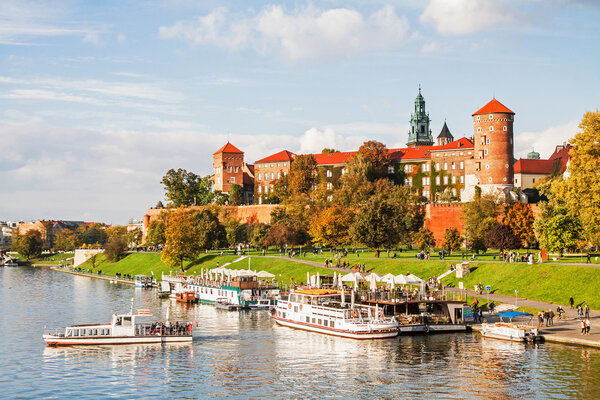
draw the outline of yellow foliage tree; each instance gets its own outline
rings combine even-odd
[[[325,209],[314,216],[310,225],[309,233],[314,243],[320,243],[325,246],[341,246],[347,244],[350,239],[349,229],[352,223],[353,217],[353,212],[347,208],[339,206],[333,206]]]

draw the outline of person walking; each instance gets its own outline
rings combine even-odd
[[[541,310],[538,314],[538,327],[541,327],[543,324],[543,313]]]
[[[548,327],[549,325],[549,317],[550,319],[549,313],[548,311],[544,311],[543,317],[545,322],[545,326]]]
[[[589,306],[587,303],[584,308],[584,315],[586,319],[589,319],[590,315],[590,311]]]
[[[592,263],[591,262],[591,257],[589,251],[586,256],[586,264]]]
[[[585,322],[586,327],[585,328],[585,333],[586,335],[590,335],[590,331],[591,327],[589,319],[586,319]]]
[[[549,318],[550,326],[553,326],[553,320],[555,315],[552,309],[550,309],[548,310],[549,314]]]
[[[574,300],[572,296],[569,299],[569,303],[572,310],[574,307]]]
[[[585,320],[581,320],[581,333],[579,334],[583,335],[585,334],[587,329]]]

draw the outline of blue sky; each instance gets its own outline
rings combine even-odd
[[[595,1],[535,0],[324,1],[300,2],[158,0],[132,1],[0,1],[0,220],[48,218],[124,223],[130,218],[139,218],[163,196],[160,179],[168,169],[182,167],[204,176],[212,172],[212,153],[229,140],[244,151],[249,163],[285,148],[294,152],[319,152],[324,146],[344,150],[356,149],[364,140],[377,139],[391,148],[405,146],[410,115],[420,83],[436,136],[445,120],[455,137],[472,136],[472,113],[495,97],[515,112],[515,155],[522,158],[533,147],[547,158],[556,145],[573,137],[584,111],[598,109],[600,86],[600,3]]]

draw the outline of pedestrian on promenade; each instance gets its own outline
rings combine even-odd
[[[579,334],[584,335],[586,333],[587,329],[586,325],[586,321],[585,320],[581,320],[581,333]]]
[[[553,326],[553,320],[555,315],[553,311],[554,310],[549,309],[548,312],[549,314],[549,318],[550,326]]]
[[[582,319],[584,315],[583,314],[583,310],[580,304],[579,306],[578,304],[577,308],[578,316],[581,320]]]
[[[548,327],[549,325],[549,320],[550,316],[548,311],[544,311],[543,317],[545,321],[545,326]]]
[[[538,327],[541,327],[543,324],[543,313],[541,310],[538,314]]]
[[[558,317],[559,319],[563,319],[563,315],[565,312],[563,308],[559,305],[557,308]]]
[[[586,329],[585,327],[586,335],[590,335],[590,329],[591,327],[589,319],[586,319],[585,321]]]
[[[592,263],[591,262],[591,257],[589,251],[586,255],[586,264]]]
[[[571,296],[569,300],[569,303],[572,310],[574,307],[574,300],[572,296]]]
[[[587,319],[589,319],[590,313],[589,305],[587,303],[584,308],[584,312],[586,320]]]

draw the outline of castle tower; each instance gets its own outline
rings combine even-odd
[[[244,153],[229,142],[213,154],[213,169],[214,173],[213,178],[213,191],[220,191],[224,193],[229,193],[230,187],[233,184],[237,184],[243,187],[244,183],[243,181]]]
[[[445,121],[441,131],[437,138],[437,140],[436,145],[441,146],[450,143],[454,140],[453,136],[449,130]]]
[[[434,143],[430,128],[429,127],[430,119],[428,113],[426,113],[425,105],[425,101],[421,93],[421,90],[419,86],[419,92],[415,100],[415,109],[412,115],[411,113],[410,128],[408,138],[407,146],[411,147],[422,146],[430,146]]]
[[[474,193],[474,187],[478,186],[482,189],[482,193],[492,193],[500,191],[507,197],[513,187],[514,178],[513,129],[514,113],[494,98],[487,104],[472,115],[474,126],[474,152],[472,162],[465,175],[465,194],[462,201],[470,201]]]

